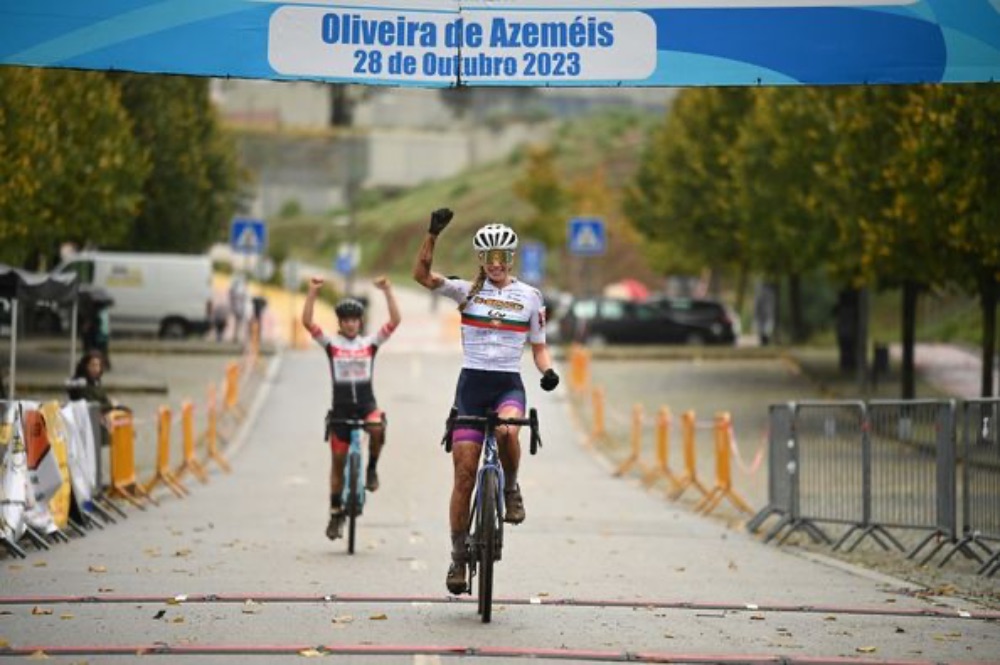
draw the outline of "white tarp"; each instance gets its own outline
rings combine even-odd
[[[76,400],[65,405],[61,411],[68,435],[67,440],[67,448],[69,468],[74,500],[79,510],[85,512],[90,510],[93,492],[97,484],[97,450],[86,400]]]

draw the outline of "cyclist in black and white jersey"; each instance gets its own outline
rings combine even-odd
[[[377,464],[385,439],[385,419],[376,402],[373,385],[374,359],[378,350],[390,337],[401,321],[399,309],[389,280],[385,277],[378,277],[373,284],[384,292],[390,319],[372,335],[361,335],[365,307],[357,300],[349,298],[340,301],[334,309],[338,319],[338,334],[329,337],[313,320],[314,301],[325,280],[320,277],[312,277],[302,313],[302,322],[313,338],[323,349],[328,359],[333,387],[332,406],[327,418],[364,419],[369,437],[369,453],[365,487],[371,492],[379,488]],[[331,426],[328,422],[327,433],[332,454],[332,464],[330,478],[330,514],[326,532],[328,538],[335,539],[340,537],[345,516],[341,498],[344,484],[344,469],[350,442],[350,428],[343,425]]]
[[[429,231],[421,246],[413,274],[416,281],[427,288],[456,302],[461,313],[461,326],[464,360],[455,395],[455,405],[459,415],[483,416],[495,409],[501,418],[521,418],[526,411],[526,395],[520,373],[520,363],[525,343],[530,342],[534,364],[542,374],[540,387],[549,392],[559,384],[545,340],[545,308],[543,298],[537,289],[516,279],[511,273],[518,240],[516,233],[504,224],[489,224],[477,230],[472,243],[480,262],[479,274],[474,281],[445,277],[431,270],[434,249],[438,236],[454,216],[446,207],[432,213]],[[456,594],[466,591],[466,555],[465,540],[470,521],[469,508],[482,446],[483,430],[470,427],[454,429],[452,440],[454,478],[450,504],[452,559],[446,580],[449,591]],[[525,519],[523,500],[517,478],[520,456],[519,427],[505,426],[497,430],[498,447],[505,477],[505,521],[517,524]]]

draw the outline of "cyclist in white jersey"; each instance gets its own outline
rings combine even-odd
[[[302,311],[302,322],[313,338],[323,349],[328,361],[332,382],[332,407],[328,413],[326,432],[332,455],[330,479],[330,514],[325,533],[329,539],[336,539],[341,536],[344,514],[341,498],[344,480],[344,471],[350,440],[350,428],[343,425],[331,425],[330,418],[366,420],[365,428],[369,434],[369,452],[365,486],[370,492],[379,488],[377,464],[385,439],[385,418],[376,401],[373,385],[374,361],[378,350],[390,337],[401,321],[399,309],[389,280],[385,277],[378,277],[373,284],[384,292],[390,319],[372,335],[361,335],[365,307],[357,300],[349,298],[340,301],[334,309],[338,319],[338,334],[329,337],[313,320],[314,302],[324,282],[322,277],[312,277]]]
[[[431,270],[434,249],[438,235],[454,217],[451,210],[444,208],[432,212],[429,231],[421,246],[413,274],[416,281],[437,294],[454,300],[459,306],[464,357],[455,397],[458,415],[484,416],[495,409],[501,418],[521,418],[526,411],[526,396],[520,373],[520,363],[525,343],[530,342],[535,365],[542,374],[541,387],[548,392],[559,384],[559,377],[553,369],[545,338],[545,307],[540,291],[511,276],[517,242],[517,234],[504,224],[488,224],[477,231],[472,242],[480,262],[479,276],[473,281],[445,277]],[[455,428],[452,437],[454,478],[450,504],[452,559],[446,579],[448,590],[455,595],[466,591],[466,549],[464,544],[470,521],[469,508],[482,446],[483,429]],[[523,500],[517,480],[520,452],[517,426],[504,426],[497,431],[498,447],[506,481],[505,500],[505,521],[519,525],[525,518]]]

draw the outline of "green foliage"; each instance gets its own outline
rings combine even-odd
[[[132,122],[120,100],[119,89],[101,74],[8,67],[0,68],[0,260],[20,265],[55,255],[59,244],[64,241],[91,242],[117,242],[124,237],[140,203],[142,183],[150,169],[148,156],[131,135]]]
[[[292,199],[284,202],[281,207],[278,213],[279,217],[284,218],[289,218],[298,216],[302,214],[302,207],[300,202],[296,199]]]
[[[562,239],[566,222],[568,196],[561,184],[555,161],[556,155],[554,150],[548,147],[535,147],[528,150],[527,163],[521,178],[514,185],[514,193],[533,208],[533,213],[524,219],[521,226],[523,235],[539,240],[549,246],[557,246]]]
[[[636,178],[626,197],[625,210],[635,226],[650,242],[669,244],[669,248],[658,250],[654,253],[670,263],[657,266],[666,273],[688,272],[693,268],[707,265],[732,266],[746,259],[744,230],[742,222],[745,210],[737,204],[737,188],[732,167],[736,142],[743,121],[752,105],[752,90],[734,89],[687,89],[678,97],[664,124],[653,133],[644,152]]]
[[[208,80],[190,77],[154,76],[139,74],[116,74],[111,77],[121,87],[123,103],[134,120],[134,134],[138,142],[148,149],[153,169],[145,182],[143,209],[134,221],[128,238],[119,245],[132,249],[166,251],[203,251],[210,242],[222,236],[236,208],[240,184],[240,175],[231,138],[220,129],[208,95]]]

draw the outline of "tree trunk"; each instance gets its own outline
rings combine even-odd
[[[801,290],[801,277],[798,273],[789,275],[789,310],[791,329],[791,336],[793,343],[801,343],[805,337],[804,333],[803,314]]]
[[[744,310],[744,306],[746,297],[746,293],[749,279],[748,270],[745,264],[741,264],[738,269],[738,273],[736,291],[736,302],[734,303],[736,311],[741,318]]]
[[[901,399],[913,399],[915,395],[915,336],[917,305],[920,285],[910,279],[903,282],[902,295],[902,356],[901,379]]]
[[[353,117],[353,112],[352,103],[347,94],[347,86],[340,84],[330,84],[330,125],[333,127],[348,127],[352,125]]]
[[[980,300],[982,315],[982,339],[981,358],[982,362],[981,379],[981,397],[986,398],[993,397],[993,371],[995,354],[996,334],[996,308],[998,295],[997,282],[992,271],[983,271],[980,280]]]

